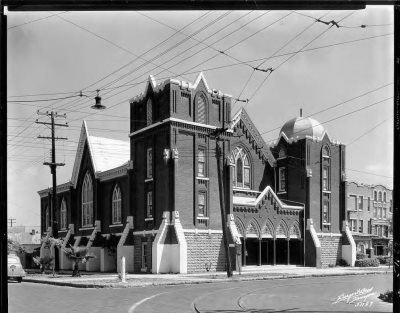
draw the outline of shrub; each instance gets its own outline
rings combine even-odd
[[[368,258],[366,259],[356,260],[355,263],[355,267],[378,267],[380,263],[379,263],[378,259],[374,258]]]
[[[337,262],[337,266],[348,266],[348,263],[343,259],[339,259]]]
[[[391,260],[393,259],[389,256],[378,256],[377,259],[379,260],[380,264],[392,264]]]
[[[385,264],[386,262],[386,261],[384,256],[378,256],[375,258],[377,258],[380,264]]]
[[[384,293],[379,295],[381,296],[378,297],[378,298],[386,302],[393,303],[393,291],[389,291],[389,290]]]

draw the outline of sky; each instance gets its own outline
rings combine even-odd
[[[243,106],[268,144],[275,142],[284,123],[299,114],[301,107],[304,116],[311,116],[323,125],[330,138],[346,144],[346,173],[349,180],[367,184],[382,184],[392,189],[393,162],[393,7],[371,6],[363,10],[349,11],[276,11],[94,12],[8,12],[8,218],[15,218],[16,225],[40,226],[40,198],[37,192],[52,185],[50,170],[43,162],[50,162],[51,142],[36,136],[50,136],[50,129],[45,125],[35,123],[36,119],[48,123],[50,118],[36,113],[53,110],[67,117],[55,119],[59,123],[68,123],[69,127],[56,127],[56,136],[69,139],[56,141],[56,161],[66,163],[57,169],[57,184],[70,181],[82,122],[86,120],[90,135],[129,141],[129,99],[144,91],[148,77],[152,74],[158,83],[170,78],[193,82],[202,71],[209,86],[246,102],[233,100],[233,114]],[[97,111],[90,108],[94,103],[97,89],[107,110]]]

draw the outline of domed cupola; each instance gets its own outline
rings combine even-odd
[[[280,131],[280,135],[284,133],[288,139],[304,139],[306,136],[315,137],[322,139],[325,134],[325,130],[323,126],[319,122],[314,119],[307,117],[297,117],[292,119],[291,119],[284,124]]]

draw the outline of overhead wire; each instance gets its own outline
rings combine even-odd
[[[391,85],[393,85],[393,82],[390,82],[368,91],[356,96],[351,98],[332,105],[320,110],[307,115],[305,117],[301,117],[301,119],[305,119],[312,116],[322,113],[337,107],[350,102],[377,91],[382,89]],[[281,125],[272,129],[265,131],[260,132],[261,135],[263,135],[279,129],[280,129]]]
[[[152,60],[158,59],[160,57],[171,51],[182,44],[186,42],[189,38],[185,38],[178,43],[173,45],[173,46],[168,48],[151,59]],[[142,64],[134,69],[116,79],[115,79],[107,84],[100,87],[100,90],[103,90],[104,86],[110,86],[110,84],[113,84],[118,81],[124,78],[128,75],[136,70],[143,68],[143,67],[148,64]],[[195,32],[195,33],[199,33],[206,29],[215,23],[229,14],[230,14],[230,12],[226,12],[226,13],[218,17],[205,25],[200,29]],[[183,76],[179,74],[178,74],[177,76]],[[123,92],[129,89],[125,89]],[[104,93],[107,94],[107,93],[108,92]]]
[[[207,68],[202,69],[203,72],[222,69],[230,67],[242,65],[244,63],[250,64],[259,61],[263,61],[271,59],[289,55],[297,53],[299,51],[293,51],[289,52],[273,56],[273,57],[269,56],[269,57],[247,60],[240,62],[233,63],[226,65],[219,66]],[[349,44],[362,41],[384,37],[391,36],[395,33],[387,33],[385,34],[377,35],[346,41],[330,44],[302,50],[300,53],[322,49],[343,45]],[[17,95],[9,96],[8,98],[22,97],[41,96],[49,95],[66,94],[77,93],[70,90],[70,92],[44,93],[37,94]],[[136,86],[146,82],[149,79],[145,79],[136,83],[119,85],[114,87],[104,88],[104,90],[121,88],[129,86]],[[200,72],[200,69],[192,72],[186,72],[183,74],[195,74]],[[171,76],[165,76],[158,79],[166,79]],[[89,91],[93,93],[96,91]]]
[[[123,66],[104,77],[100,80],[99,80],[83,89],[81,90],[84,90],[92,86],[102,80],[117,72],[121,69],[125,67]],[[197,21],[208,14],[208,12],[207,12],[201,16],[190,23],[183,27],[183,29]],[[157,45],[155,46],[161,45],[166,42],[167,42],[169,38],[173,38],[172,37],[177,34],[173,34],[173,35],[168,37],[168,38]],[[24,132],[34,123],[30,123],[27,127],[22,130],[18,135]],[[148,49],[145,53],[142,53],[142,55],[146,53],[152,49]],[[33,115],[29,118],[32,119]],[[130,62],[131,64],[134,60]]]
[[[129,88],[125,89],[123,92],[129,89]],[[117,104],[112,106],[113,107],[119,104]],[[176,63],[179,64],[180,62]],[[139,78],[138,76],[137,78]],[[226,37],[227,35],[225,36]],[[231,34],[232,32],[230,34]],[[253,19],[254,20],[254,19]],[[236,31],[236,30],[235,31]],[[228,34],[229,35],[229,34]],[[132,80],[131,81],[132,81]],[[123,103],[123,102],[122,103]],[[120,103],[119,103],[120,104]]]
[[[286,63],[299,53],[301,51],[329,31],[333,26],[334,25],[330,25],[327,29],[320,33],[310,41],[303,45],[301,49],[299,49],[296,53],[291,55],[286,59],[279,64],[274,68],[273,67],[273,71],[277,71],[280,67]],[[270,76],[271,72],[270,72],[259,85],[253,93],[248,99],[252,99],[265,82]],[[354,11],[352,12],[351,12],[341,19],[338,21],[341,21],[349,17],[356,12]]]
[[[346,116],[359,112],[372,107],[376,105],[391,99],[393,99],[393,96],[373,103],[362,107],[352,111],[346,113],[325,121],[306,128],[294,133],[293,135],[299,134],[302,131],[308,129],[324,124],[326,124],[333,121]],[[266,142],[268,143],[273,142],[277,139],[273,139],[268,141]]]
[[[19,27],[36,22],[51,18],[52,17],[67,13],[69,11],[63,11],[65,12],[55,13],[48,16],[33,20],[25,22],[25,23],[20,24],[8,27],[7,30],[14,29],[18,27]]]
[[[254,74],[256,70],[257,69],[261,66],[268,60],[273,57],[281,51],[291,43],[299,37],[310,28],[315,25],[315,23],[311,23],[305,28],[300,32],[298,33],[272,54],[269,58],[264,60],[255,67],[254,67],[252,72],[241,91],[238,97],[239,99],[249,83]],[[272,71],[271,69],[267,75],[263,82],[271,75]],[[247,101],[245,107],[247,106],[252,97],[248,98],[247,97]],[[262,85],[263,83],[256,89],[256,90],[253,95],[255,94]],[[236,105],[237,101],[236,100],[232,108]],[[330,11],[325,14],[325,15],[329,14]],[[296,13],[296,11],[293,12]]]
[[[226,56],[236,61],[241,62],[239,59],[216,48],[211,45],[208,44],[203,41],[199,40],[194,37],[191,36],[191,40],[192,39],[199,43],[204,45],[209,48]],[[178,31],[177,29],[167,24],[157,20],[157,19],[150,17],[147,15],[141,12],[138,12],[138,14],[140,14],[150,19],[175,31]],[[245,65],[249,66],[252,68],[253,68],[251,65],[246,63]],[[245,15],[246,17],[249,13],[250,14],[254,11],[251,11]],[[182,34],[186,36],[188,36],[183,32],[179,31]],[[209,37],[209,35],[207,39],[211,38]],[[226,28],[225,26],[223,29]]]

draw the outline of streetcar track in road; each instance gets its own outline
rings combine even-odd
[[[273,288],[288,287],[292,287],[306,285],[308,286],[313,285],[322,285],[331,284],[332,282],[330,281],[328,282],[311,282],[295,284],[284,285],[280,285],[263,288],[258,288],[244,294],[240,295],[237,299],[237,306],[241,308],[243,312],[252,312],[258,309],[250,308],[246,308],[244,304],[243,303],[243,298],[262,290],[272,289]],[[202,312],[197,312],[200,313]]]
[[[239,287],[234,287],[221,289],[217,291],[210,292],[197,297],[192,301],[191,306],[192,311],[197,313],[201,313],[201,311],[197,308],[196,303],[198,301],[212,294],[216,294],[215,293],[224,291],[238,289],[243,287],[241,286]]]
[[[138,306],[139,306],[145,302],[160,295],[167,293],[168,292],[161,292],[163,293],[159,293],[145,298],[139,301],[132,305],[128,311],[128,313],[133,313]]]
[[[274,288],[299,286],[308,285],[306,286],[312,285],[329,284],[333,282],[311,282],[307,281],[309,282],[294,284],[284,284],[267,287],[260,288],[254,289],[251,291],[240,295],[236,300],[236,306],[244,312],[251,312],[252,309],[246,308],[243,303],[242,299],[247,296],[258,291],[270,289]],[[197,303],[207,297],[211,295],[229,290],[231,290],[243,288],[243,285],[238,287],[226,288],[215,291],[200,295],[194,299],[191,305],[192,312],[197,313],[204,313],[198,307]],[[260,283],[264,283],[266,281],[259,281]],[[309,277],[312,279],[315,277]]]
[[[309,286],[310,285],[327,284],[331,284],[331,282],[314,282],[312,283],[308,282],[306,283],[292,284],[286,285],[288,284],[283,285],[271,286],[272,287],[254,289],[254,290],[251,291],[241,295],[239,297],[237,300],[237,305],[243,310],[241,311],[247,312],[255,309],[250,309],[245,307],[243,303],[243,298],[248,296],[259,291],[268,289],[284,287],[292,287],[305,285]]]

